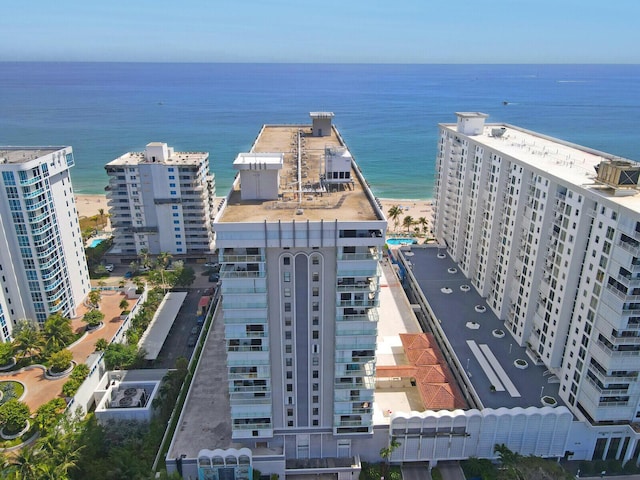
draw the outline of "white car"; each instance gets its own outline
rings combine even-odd
[[[108,264],[104,265],[104,267],[107,272],[113,272],[114,268],[114,265],[112,264]]]

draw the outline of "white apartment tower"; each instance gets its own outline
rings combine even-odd
[[[105,166],[109,179],[109,184],[106,188],[114,236],[114,246],[109,254],[132,258],[144,250],[154,255],[164,252],[180,256],[204,257],[213,251],[213,236],[211,225],[212,204],[215,193],[214,177],[209,170],[209,155],[205,152],[176,152],[165,143],[156,142],[147,144],[145,152],[130,152],[112,161]]]
[[[544,364],[560,383],[560,395],[576,416],[594,425],[631,424],[640,418],[640,164],[509,125],[485,125],[486,114],[457,113],[457,124],[441,124],[437,160],[436,211],[433,225],[436,236],[517,341],[536,362]],[[596,445],[596,452],[621,447],[602,437]]]
[[[351,440],[339,441],[342,435],[371,436],[373,427],[372,408],[374,385],[380,259],[385,236],[386,220],[350,153],[331,120],[333,113],[312,113],[315,129],[310,125],[264,125],[250,152],[238,155],[233,165],[239,172],[224,205],[217,214],[214,222],[219,258],[231,409],[232,437],[235,442],[269,440],[271,445],[279,445],[296,458],[321,457],[322,445],[348,449]]]
[[[90,284],[69,170],[74,164],[72,147],[0,147],[0,170],[2,177],[0,196],[0,338],[4,342],[11,338],[12,327],[17,320],[27,318],[42,322],[53,313],[59,313],[67,317],[76,317],[76,310],[90,290]]]

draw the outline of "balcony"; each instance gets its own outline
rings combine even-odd
[[[226,265],[221,268],[219,275],[223,279],[233,279],[256,278],[263,278],[266,276],[265,272],[255,271],[247,271],[247,269],[243,267],[238,267]]]
[[[336,315],[336,321],[343,322],[354,322],[359,321],[378,322],[379,318],[377,311],[378,310],[372,309],[366,311],[366,313],[350,314]]]
[[[42,176],[38,175],[33,177],[22,179],[19,182],[20,186],[27,186],[32,185],[42,180]]]
[[[379,300],[376,296],[376,298],[362,299],[354,300],[356,299],[344,300],[340,300],[336,303],[338,307],[367,307],[365,308],[377,307],[379,304]]]

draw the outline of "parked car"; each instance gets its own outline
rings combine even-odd
[[[113,272],[114,268],[114,264],[105,264],[104,267],[107,272]]]
[[[212,282],[218,282],[220,279],[219,274],[214,273],[209,276],[209,281]]]
[[[124,274],[124,278],[127,279],[128,279],[132,278],[133,274],[133,272],[129,271],[128,271]]]
[[[218,263],[216,262],[208,262],[204,264],[205,269],[206,268],[213,268],[217,267]]]
[[[198,326],[194,326],[191,330],[191,335],[197,335],[199,331],[199,327]]]
[[[193,347],[196,345],[197,341],[197,336],[193,335],[192,335],[190,336],[189,336],[187,344],[188,347]]]

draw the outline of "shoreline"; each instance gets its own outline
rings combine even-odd
[[[406,228],[401,225],[405,217],[410,216],[416,221],[423,216],[431,225],[433,210],[433,199],[407,199],[379,198],[383,213],[388,217],[388,211],[394,206],[398,206],[402,208],[402,213],[398,218],[398,225],[395,229],[395,222],[388,218],[389,224],[388,233],[405,233]],[[105,194],[75,194],[76,204],[76,208],[79,218],[88,217],[99,215],[99,210],[103,209],[106,215],[109,209],[107,203],[107,198]]]

